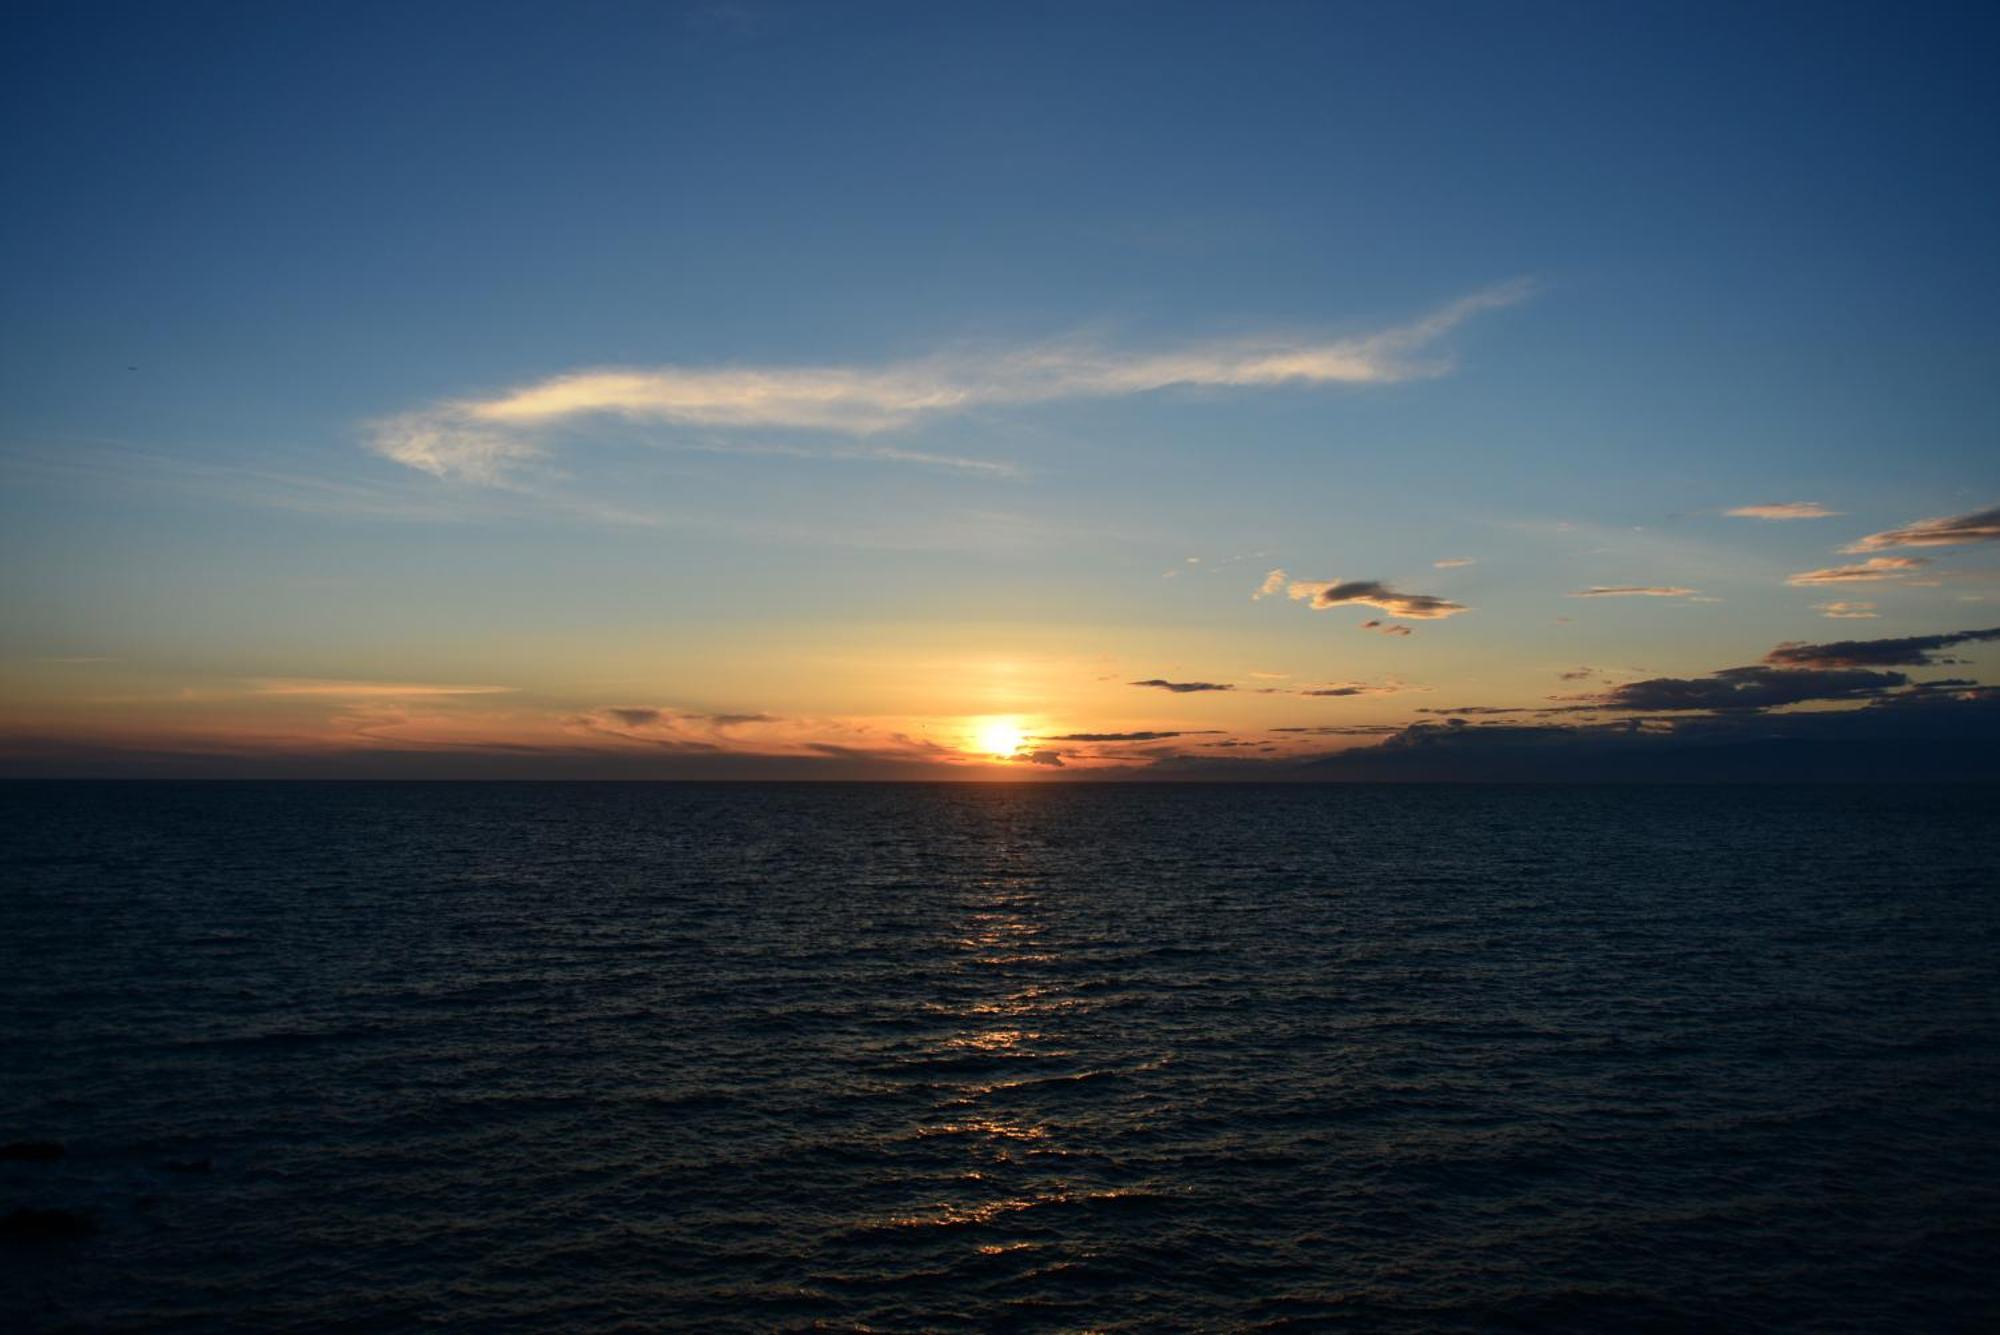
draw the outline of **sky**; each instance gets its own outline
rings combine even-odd
[[[0,773],[20,776],[954,778],[1635,776],[1719,772],[1783,743],[1949,778],[2000,741],[2000,336],[1998,16],[1983,6],[1456,4],[67,4],[9,4],[0,87]]]

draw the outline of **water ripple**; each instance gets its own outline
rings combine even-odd
[[[61,1140],[64,1157],[0,1159],[0,1204],[85,1212],[97,1232],[65,1243],[0,1245],[0,1324],[17,1327],[264,1329],[441,1325],[567,1330],[1241,1330],[1972,1329],[2000,1317],[2000,892],[1992,792],[1978,789],[1609,789],[350,784],[0,786],[0,1142]]]

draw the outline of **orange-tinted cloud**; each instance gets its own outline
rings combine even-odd
[[[1859,563],[1800,572],[1787,578],[1786,583],[1793,586],[1807,586],[1842,583],[1877,582],[1903,579],[1912,571],[1930,564],[1927,559],[1915,557],[1873,557]]]
[[[1679,586],[1593,586],[1587,589],[1571,592],[1568,597],[1645,597],[1678,598],[1691,597],[1699,592],[1695,589]]]
[[[1831,517],[1842,513],[1831,510],[1816,502],[1797,501],[1778,503],[1755,504],[1736,507],[1724,512],[1730,516],[1782,521]]]
[[[1900,547],[1929,547],[2000,541],[2000,506],[1961,515],[1929,518],[1866,536],[1841,550],[1850,553],[1862,553]]]

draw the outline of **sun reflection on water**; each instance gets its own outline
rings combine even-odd
[[[928,1059],[960,1073],[936,1087],[930,1111],[911,1132],[916,1140],[943,1148],[948,1158],[935,1169],[941,1198],[878,1218],[877,1225],[899,1228],[959,1228],[1001,1225],[1025,1212],[1089,1198],[1063,1167],[1072,1154],[1059,1127],[1009,1097],[1052,1077],[1060,1079],[1073,1052],[1063,1039],[1064,1015],[1079,1003],[1066,985],[1050,976],[1061,955],[1050,945],[1051,929],[1025,873],[988,880],[969,896],[955,932],[942,945],[958,957],[956,969],[963,986],[936,1003],[937,1028],[927,1041]],[[1034,1245],[1027,1242],[980,1240],[979,1251],[989,1255]],[[1008,850],[1000,849],[995,860],[1006,863]]]

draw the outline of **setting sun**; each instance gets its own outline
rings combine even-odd
[[[1026,739],[1018,724],[1018,720],[1012,717],[999,717],[981,720],[977,723],[975,731],[975,749],[981,753],[1002,757],[1010,756],[1020,749]]]

